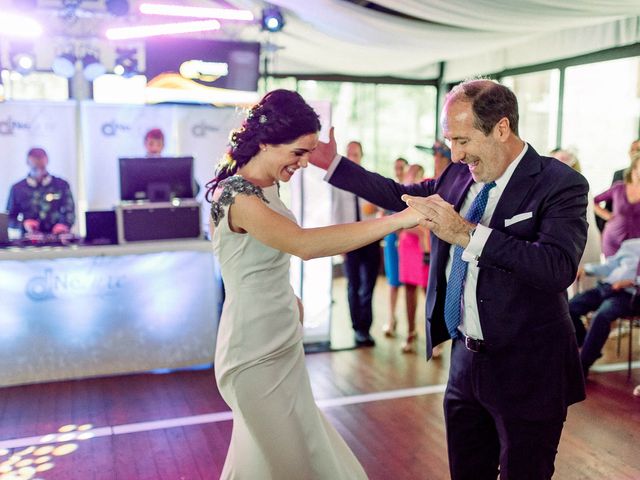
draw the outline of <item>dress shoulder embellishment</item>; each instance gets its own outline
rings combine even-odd
[[[266,203],[270,202],[264,195],[262,188],[253,184],[240,176],[236,175],[222,180],[219,184],[222,188],[222,192],[217,201],[212,201],[211,206],[211,216],[216,227],[224,216],[224,208],[233,204],[236,194],[255,195]]]

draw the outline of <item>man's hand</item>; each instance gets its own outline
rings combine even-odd
[[[26,232],[29,233],[35,233],[39,231],[39,227],[40,223],[37,219],[25,219],[23,222],[23,226]]]
[[[56,223],[52,228],[52,233],[56,235],[68,233],[70,229],[67,225],[59,223]]]
[[[452,205],[443,200],[438,194],[427,197],[419,197],[411,196],[404,194],[401,199],[408,205],[425,217],[425,222],[419,222],[430,230],[439,238],[449,243],[460,245],[465,249],[469,242],[469,232],[476,226],[466,220],[455,211]]]
[[[614,282],[612,285],[612,290],[617,291],[632,287],[635,285],[633,280],[619,280],[621,281]]]
[[[337,147],[334,135],[334,128],[331,126],[329,133],[329,143],[318,142],[318,144],[311,154],[310,159],[310,163],[322,169],[327,170],[337,153]]]

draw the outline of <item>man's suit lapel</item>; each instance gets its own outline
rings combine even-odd
[[[470,188],[473,183],[473,179],[466,166],[467,174],[457,176],[451,187],[447,188],[447,192],[446,195],[442,194],[441,195],[446,201],[454,206],[455,210],[459,212]],[[439,261],[437,272],[444,279],[446,267],[448,261],[451,244],[441,240],[437,240],[437,244],[436,257]]]
[[[521,205],[535,183],[530,180],[530,177],[539,173],[542,169],[541,158],[533,148],[529,145],[526,153],[515,170],[506,186],[495,209],[489,226],[492,228],[503,228],[505,219],[511,218],[518,213]]]

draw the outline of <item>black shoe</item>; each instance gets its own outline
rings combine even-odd
[[[375,341],[369,333],[355,332],[354,340],[357,347],[371,347],[375,346]]]

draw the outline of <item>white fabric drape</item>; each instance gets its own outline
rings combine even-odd
[[[269,0],[280,8],[286,21],[284,29],[268,38],[278,47],[269,68],[271,73],[335,73],[362,76],[377,76],[388,75],[409,78],[435,78],[439,61],[447,63],[447,79],[453,81],[476,74],[559,59],[613,47],[632,44],[640,41],[638,22],[640,14],[640,0],[575,0],[571,2],[542,0],[376,0],[378,4],[415,18],[403,18],[369,9],[343,0]],[[252,9],[258,19],[266,2],[258,0],[230,0],[237,7]],[[246,28],[236,34],[243,39],[266,39],[267,34],[259,32],[258,27]]]

